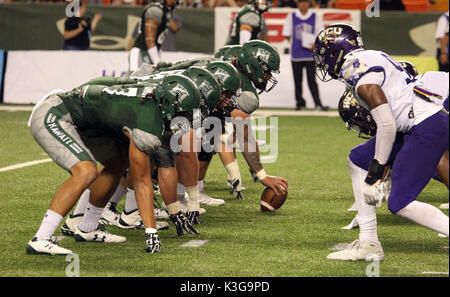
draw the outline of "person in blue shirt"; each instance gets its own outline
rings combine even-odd
[[[306,103],[302,95],[303,68],[306,67],[308,85],[313,98],[316,110],[326,111],[329,108],[322,106],[319,94],[318,87],[315,78],[315,68],[312,53],[315,37],[322,29],[322,24],[317,14],[309,10],[310,3],[309,0],[296,0],[297,10],[287,16],[283,29],[283,36],[291,42],[291,54],[292,64],[295,86],[295,95],[297,103],[296,107],[297,111],[306,108]]]

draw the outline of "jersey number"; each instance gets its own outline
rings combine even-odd
[[[405,72],[408,76],[409,77],[405,80],[407,84],[408,84],[417,80],[408,72],[396,61],[389,56],[385,54],[380,54],[384,57],[398,70],[401,72]]]

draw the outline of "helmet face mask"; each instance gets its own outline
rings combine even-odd
[[[338,111],[341,118],[346,124],[347,130],[353,130],[359,133],[359,137],[367,139],[368,138],[376,135],[377,128],[376,124],[371,115],[369,111],[362,107],[359,103],[354,97],[351,91],[347,90],[344,93],[339,102],[338,107]],[[370,136],[368,137],[362,135],[364,135]]]
[[[269,0],[252,0],[252,3],[253,7],[254,7],[261,12],[265,12],[268,11],[269,8],[273,6],[273,1]]]
[[[316,69],[316,73],[319,78],[320,79],[325,82],[334,79],[338,79],[340,69],[344,61],[347,54],[354,51],[363,49],[363,44],[360,32],[355,29],[351,26],[346,24],[334,24],[320,32],[315,41],[313,53]]]

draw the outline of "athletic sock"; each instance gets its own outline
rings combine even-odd
[[[204,182],[203,180],[199,180],[197,184],[199,192],[204,192]]]
[[[225,166],[229,176],[229,180],[232,181],[236,179],[239,179],[237,180],[241,181],[241,178],[240,171],[237,160],[234,160],[234,161],[226,165]],[[240,182],[238,186],[236,187],[236,191],[241,191],[241,182]]]
[[[78,227],[82,232],[88,233],[92,232],[98,228],[98,222],[100,218],[104,208],[97,207],[92,205],[93,204],[88,203],[82,220]]]
[[[397,213],[397,215],[410,220],[420,225],[443,234],[449,237],[449,217],[437,208],[429,204],[417,201],[413,201],[404,208]]]
[[[177,183],[177,195],[179,196],[183,196],[183,198],[186,192],[186,189],[184,185],[180,183]]]
[[[133,189],[127,188],[127,194],[125,206],[125,212],[129,213],[136,210],[138,208],[136,200],[135,192]]]
[[[369,241],[376,244],[380,244],[377,233],[377,229],[376,210],[375,206],[372,206],[365,203],[363,193],[363,186],[364,180],[367,174],[367,171],[362,169],[357,166],[349,159],[347,159],[347,163],[350,174],[352,181],[353,192],[354,194],[356,206],[358,213],[357,217],[359,225],[360,231],[360,241]]]
[[[122,198],[127,192],[127,188],[124,186],[120,184],[119,184],[116,190],[111,197],[109,201],[109,202],[113,203],[118,204],[119,202]]]
[[[74,215],[84,214],[88,201],[89,203],[90,190],[88,189],[86,189],[82,194],[74,211],[73,214]]]
[[[188,195],[189,199],[187,203],[188,212],[189,211],[199,211],[199,195],[198,186],[196,185],[194,186],[186,187],[186,191]]]
[[[49,209],[48,209],[35,236],[38,240],[46,239],[50,239],[51,237],[54,233],[56,229],[61,222],[63,218],[62,216],[55,212]]]

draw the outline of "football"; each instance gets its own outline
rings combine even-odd
[[[263,192],[261,196],[260,207],[261,205],[261,211],[265,212],[268,211],[274,211],[282,206],[286,200],[288,193],[282,196],[277,196],[274,191],[270,188],[266,187]]]

